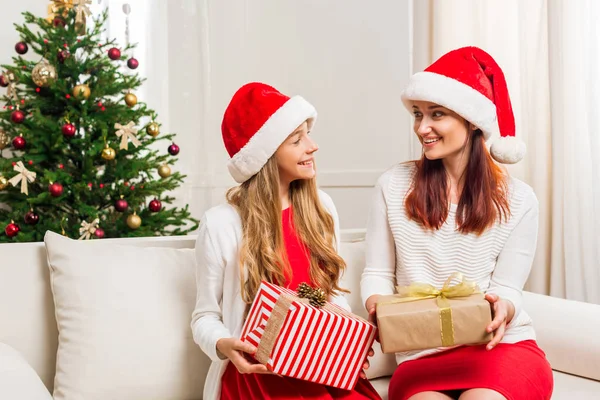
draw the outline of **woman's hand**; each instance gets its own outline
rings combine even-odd
[[[501,341],[505,334],[506,326],[512,319],[515,312],[514,305],[509,300],[501,299],[496,294],[486,294],[485,299],[489,302],[493,312],[493,319],[486,329],[488,333],[495,332],[492,339],[488,344],[486,348],[488,350],[492,350]]]
[[[268,374],[272,373],[265,367],[267,366],[258,363],[254,364],[250,363],[245,357],[243,353],[247,353],[253,355],[256,353],[257,349],[251,345],[234,338],[225,338],[218,340],[216,346],[218,351],[230,360],[241,374],[256,373]]]
[[[365,370],[366,370],[370,367],[370,363],[368,359],[368,358],[373,356],[374,355],[374,351],[372,347],[371,347],[364,362],[363,367],[359,375],[361,377],[359,378],[367,379],[366,373]]]
[[[368,321],[375,325],[376,326],[377,325],[376,310],[376,306],[377,302],[381,296],[382,295],[371,295],[367,300],[365,304],[366,309],[368,313]],[[378,343],[379,341],[379,337],[378,330],[377,330],[375,335],[375,339]]]

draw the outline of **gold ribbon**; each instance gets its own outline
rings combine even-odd
[[[89,240],[92,235],[94,234],[98,227],[99,221],[98,217],[90,223],[86,221],[82,221],[81,226],[79,230],[80,235],[79,240]]]
[[[388,301],[380,303],[377,306],[388,304],[402,303],[427,299],[435,298],[440,314],[441,338],[443,348],[455,345],[454,331],[451,306],[448,300],[450,298],[467,297],[476,293],[480,293],[479,289],[476,283],[468,280],[460,273],[457,272],[450,275],[443,285],[442,289],[438,289],[432,285],[421,283],[414,283],[408,286],[401,287],[397,287],[397,294],[398,298]],[[451,286],[452,281],[456,279],[460,281],[455,285]]]
[[[134,127],[135,125],[133,121],[131,121],[126,125],[124,126],[116,122],[114,128],[117,129],[116,135],[121,138],[120,149],[128,149],[128,139],[130,139],[135,147],[142,145],[135,135],[139,131]]]
[[[75,0],[75,4],[74,4],[76,12],[76,17],[75,26],[77,33],[81,34],[85,34],[86,28],[86,21],[87,17],[91,15],[91,12],[88,6],[92,4],[91,0]]]
[[[48,17],[45,19],[49,22],[52,23],[58,12],[63,9],[62,15],[65,16],[72,7],[73,9],[73,0],[51,0],[51,1],[47,8],[48,12]]]
[[[28,170],[27,169],[22,162],[23,161],[19,161],[14,165],[13,169],[19,173],[9,180],[9,181],[15,188],[20,181],[21,183],[21,193],[28,195],[28,188],[27,181],[34,182],[36,177],[36,173]]]

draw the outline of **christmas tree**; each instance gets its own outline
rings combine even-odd
[[[2,99],[6,105],[0,112],[0,236],[0,242],[40,241],[48,229],[76,239],[170,235],[185,234],[197,229],[198,221],[191,216],[187,204],[184,208],[168,207],[175,199],[167,194],[183,182],[185,175],[171,170],[180,149],[173,141],[175,134],[162,132],[157,114],[135,96],[135,91],[144,81],[134,72],[140,63],[132,56],[135,46],[128,43],[120,49],[116,42],[101,38],[108,16],[106,12],[97,18],[89,17],[89,0],[63,0],[50,3],[52,14],[43,19],[25,11],[23,25],[14,24],[22,39],[16,46],[12,65],[2,65],[0,85],[7,89]],[[34,51],[37,60],[30,61],[21,56]],[[156,143],[166,141],[162,149]]]

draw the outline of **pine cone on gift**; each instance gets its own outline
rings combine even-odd
[[[297,290],[297,293],[299,297],[304,298],[308,298],[314,289],[306,283],[305,284],[304,282],[300,284]]]
[[[320,308],[326,304],[326,297],[325,293],[322,289],[318,288],[313,288],[309,285],[305,283],[301,283],[297,289],[297,293],[299,297],[308,299],[310,304],[316,308]]]

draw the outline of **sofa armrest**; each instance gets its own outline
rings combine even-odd
[[[538,344],[546,354],[553,369],[559,371],[600,381],[600,305],[556,298],[524,291],[523,298],[523,308],[531,316],[536,333]]]
[[[6,344],[0,343],[0,399],[20,399],[43,400],[52,400],[52,397],[36,373],[19,352]]]

